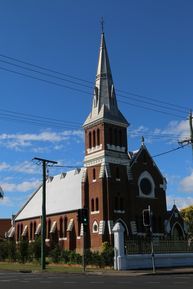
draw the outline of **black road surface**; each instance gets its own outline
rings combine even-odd
[[[139,289],[151,288],[160,289],[193,289],[193,274],[152,275],[134,276],[107,276],[101,275],[67,274],[57,273],[59,274],[49,273],[30,273],[4,272],[0,272],[0,289],[112,289],[116,288],[120,289],[124,288]]]

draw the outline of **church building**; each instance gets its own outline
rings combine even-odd
[[[179,212],[175,206],[171,211],[167,212],[166,197],[166,191],[167,183],[165,178],[148,151],[143,140],[139,149],[134,152],[128,151],[128,122],[120,111],[117,102],[115,90],[106,46],[104,33],[102,33],[99,54],[98,64],[91,111],[83,125],[85,136],[85,148],[84,167],[47,178],[46,187],[46,243],[58,242],[64,248],[81,252],[83,240],[83,226],[78,219],[78,210],[85,207],[88,211],[88,223],[85,227],[85,243],[87,248],[100,251],[103,241],[113,245],[113,227],[117,222],[121,222],[125,230],[125,237],[129,239],[136,238],[144,238],[147,233],[143,221],[143,210],[150,208],[151,214],[153,234],[158,238],[185,238],[185,228]],[[14,221],[15,234],[16,242],[26,237],[31,243],[41,232],[41,221],[42,185],[32,195],[17,214]]]

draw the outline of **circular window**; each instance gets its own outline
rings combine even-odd
[[[149,179],[147,178],[143,178],[140,182],[140,187],[141,191],[144,195],[148,195],[152,193],[152,185]]]

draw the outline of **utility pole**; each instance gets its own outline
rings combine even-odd
[[[4,193],[2,187],[0,185],[0,199],[3,199],[4,197]]]
[[[45,159],[35,157],[34,160],[38,161],[38,162],[42,163],[43,182],[42,185],[42,209],[41,228],[41,268],[43,271],[46,267],[45,256],[45,248],[46,230],[46,168],[48,163],[55,164],[58,162]]]
[[[192,154],[193,152],[193,118],[192,111],[190,111],[189,118],[189,123],[190,133],[190,137],[181,141],[179,141],[179,144],[183,145],[184,144],[191,144],[192,148]]]

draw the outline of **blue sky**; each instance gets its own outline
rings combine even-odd
[[[91,109],[92,94],[96,71],[101,31],[100,20],[103,15],[105,35],[119,107],[131,125],[128,132],[129,151],[139,149],[142,134],[148,149],[153,156],[178,147],[178,140],[189,136],[188,123],[187,119],[189,110],[193,108],[193,16],[193,2],[189,0],[118,0],[95,1],[83,0],[27,0],[2,0],[0,4],[0,97],[1,101],[0,114],[0,184],[6,196],[0,202],[0,217],[9,217],[17,211],[41,181],[41,167],[31,162],[34,156],[58,161],[61,166],[81,166],[84,156],[84,138],[81,126]],[[168,182],[167,197],[169,209],[175,203],[181,208],[193,203],[193,167],[191,146],[154,158]],[[65,168],[49,168],[49,175],[58,174],[69,169]]]

